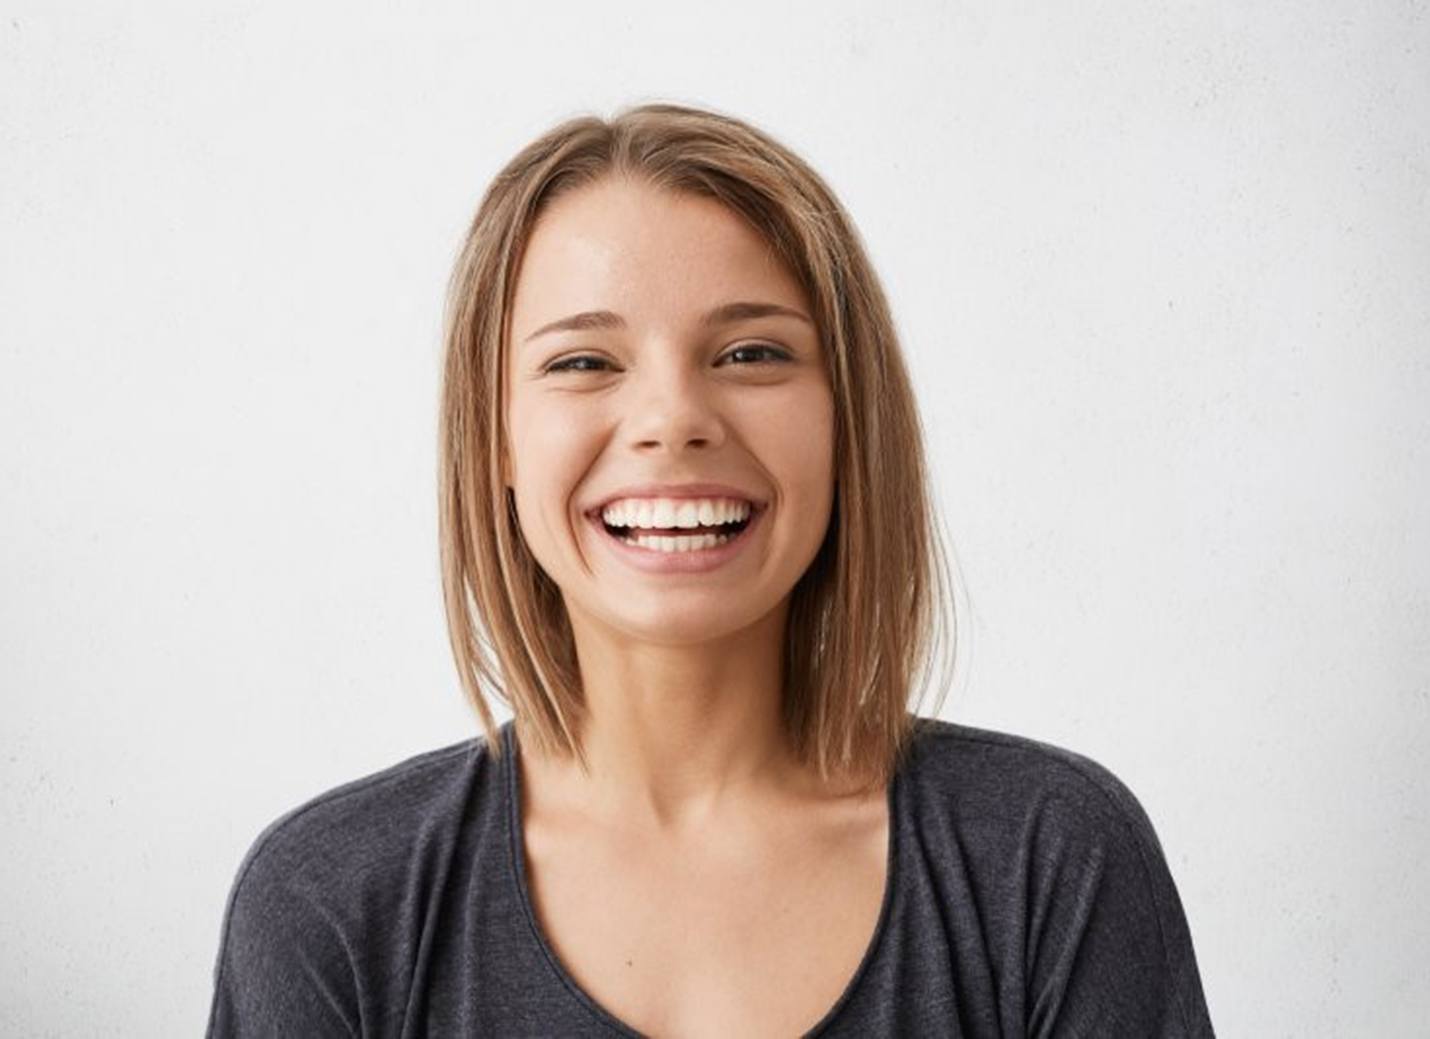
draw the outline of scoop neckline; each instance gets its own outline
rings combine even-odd
[[[516,762],[519,749],[513,719],[502,724],[504,784],[511,878],[517,891],[521,907],[535,941],[559,981],[598,1022],[618,1034],[636,1039],[650,1039],[647,1035],[623,1021],[602,1005],[580,985],[557,956],[538,920],[529,888],[522,826],[520,772]],[[896,887],[899,846],[897,806],[899,802],[901,766],[892,774],[886,790],[886,803],[889,815],[885,881],[878,919],[860,961],[840,995],[817,1022],[801,1035],[800,1039],[814,1039],[832,1025],[850,1002],[867,974],[888,929]]]

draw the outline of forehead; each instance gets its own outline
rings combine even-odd
[[[796,279],[765,240],[741,216],[714,199],[663,189],[628,179],[608,178],[557,197],[533,227],[518,273],[511,320],[514,338],[544,322],[586,309],[613,309],[634,323],[679,321],[731,299],[756,298],[807,309],[807,300]]]

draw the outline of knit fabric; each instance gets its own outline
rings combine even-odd
[[[911,751],[890,785],[890,866],[877,930],[842,995],[806,1035],[826,1037],[1213,1037],[1186,916],[1153,826],[1131,791],[1105,767],[1074,752],[1019,736],[920,717]],[[508,755],[494,761],[482,736],[423,754],[324,793],[278,818],[257,837],[238,870],[225,910],[208,1029],[211,1039],[256,1036],[640,1036],[581,989],[555,956],[532,910],[521,839],[518,746],[510,720],[500,728]]]

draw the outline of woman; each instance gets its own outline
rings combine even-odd
[[[927,493],[918,414],[882,291],[849,219],[817,174],[782,145],[740,121],[692,108],[660,104],[560,124],[513,158],[484,197],[451,282],[442,422],[441,542],[449,628],[458,668],[485,733],[328,792],[274,822],[250,849],[231,894],[216,971],[210,1035],[1210,1036],[1211,1030],[1183,910],[1151,824],[1129,790],[1097,763],[1056,747],[916,716],[908,698],[938,639],[947,574]],[[486,691],[510,705],[514,720],[496,725]]]

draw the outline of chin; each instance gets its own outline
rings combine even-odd
[[[650,613],[633,615],[629,609],[608,616],[608,624],[618,632],[632,639],[662,646],[698,646],[734,635],[756,623],[763,614],[758,611],[747,617],[743,611],[733,611],[728,602],[709,601],[682,605],[674,604],[667,595],[660,603],[653,603]]]

